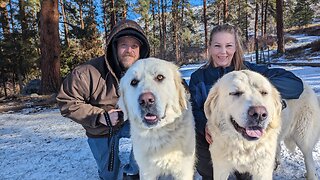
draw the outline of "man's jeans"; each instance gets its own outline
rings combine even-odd
[[[129,138],[130,136],[130,125],[128,121],[126,121],[123,127],[110,138],[88,138],[88,143],[98,166],[98,170],[100,179],[107,180],[111,180],[122,179],[122,174],[123,173],[119,174],[120,170],[119,149],[119,142],[120,138],[124,137]],[[133,153],[131,149],[130,159],[128,164],[124,166],[123,172],[129,174],[138,174],[139,170],[138,166],[134,158]],[[113,154],[113,160],[109,158],[112,158],[109,154]]]

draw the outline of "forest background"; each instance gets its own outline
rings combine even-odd
[[[57,93],[64,77],[76,66],[90,59],[104,54],[104,43],[114,25],[122,19],[134,19],[144,28],[151,45],[151,56],[172,61],[179,65],[202,62],[207,59],[207,50],[209,34],[213,26],[225,23],[230,23],[238,26],[242,31],[242,36],[246,52],[254,52],[256,63],[269,63],[260,53],[266,50],[276,50],[276,56],[283,56],[296,50],[285,52],[284,43],[295,40],[284,35],[288,32],[300,32],[320,36],[320,0],[205,0],[201,1],[177,0],[35,0],[0,0],[0,98],[16,95],[35,92],[43,95]],[[311,52],[320,53],[320,41],[311,43]],[[34,90],[25,90],[25,86],[32,82],[38,82],[39,86]]]

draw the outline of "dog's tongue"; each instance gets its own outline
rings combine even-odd
[[[246,133],[248,136],[253,137],[260,138],[261,137],[263,133],[261,129],[247,128],[246,129]]]
[[[157,116],[153,115],[146,115],[145,118],[145,120],[150,121],[155,121],[157,118]]]

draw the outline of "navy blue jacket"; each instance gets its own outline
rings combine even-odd
[[[204,103],[212,86],[217,82],[217,80],[227,73],[234,70],[233,66],[225,67],[227,68],[217,67],[217,68],[210,65],[207,67],[201,67],[197,70],[191,74],[189,85],[191,95],[192,107],[193,114],[195,118],[196,132],[204,135],[205,126],[207,122],[204,112]],[[280,93],[282,98],[287,99],[297,99],[301,94],[303,90],[303,81],[293,74],[293,73],[280,68],[268,68],[267,66],[254,64],[248,62],[244,62],[247,69],[257,72],[263,75],[269,79],[271,83],[275,86]]]

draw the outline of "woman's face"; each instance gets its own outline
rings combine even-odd
[[[212,38],[211,44],[209,47],[209,53],[211,57],[212,63],[215,67],[226,67],[230,66],[232,59],[236,50],[235,36],[233,34],[226,32],[219,32],[215,34],[214,34]]]

